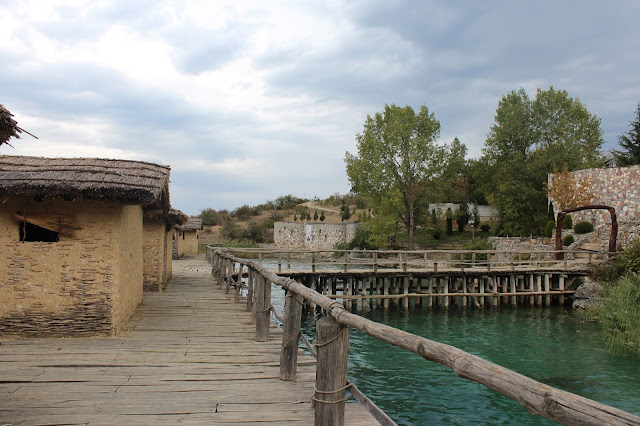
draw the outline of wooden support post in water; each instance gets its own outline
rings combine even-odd
[[[546,293],[545,298],[545,302],[546,306],[550,306],[551,304],[551,297],[548,293],[549,293],[550,289],[550,277],[548,273],[545,273],[544,278],[544,292]]]
[[[316,291],[317,287],[317,283],[319,280],[320,284],[322,281],[322,277],[317,277],[313,276],[312,278],[311,276],[310,288],[315,291]],[[311,302],[312,301],[307,301],[309,308],[313,311],[315,311],[315,303]],[[321,292],[322,290],[322,285],[321,283],[320,286]]]
[[[560,291],[564,292],[565,288],[565,279],[568,275],[560,274],[559,279],[559,291]],[[565,296],[561,294],[558,298],[560,306],[564,306],[565,298]]]
[[[463,276],[462,279],[462,290],[463,294],[467,294],[468,285],[466,276]],[[463,308],[467,308],[468,301],[468,297],[466,296],[462,296],[462,306]]]
[[[296,380],[297,372],[297,358],[299,337],[303,302],[304,298],[299,295],[295,295],[291,292],[287,292],[285,300],[285,312],[283,328],[282,348],[280,359],[280,380],[291,381]]]
[[[535,291],[537,292],[541,292],[542,290],[542,277],[540,274],[536,275],[536,284]],[[535,302],[536,306],[541,306],[542,304],[542,295],[536,295],[535,298]]]
[[[347,386],[347,364],[349,348],[349,332],[348,327],[340,326],[333,317],[327,316],[317,321],[317,336],[316,343],[317,353],[316,378],[314,401],[315,405],[315,425],[344,425],[345,394]]]
[[[435,279],[434,277],[430,277],[428,280],[428,292],[429,294],[433,294],[434,286],[433,287],[433,282]],[[429,308],[433,308],[433,297],[431,296],[430,295],[427,299],[427,305]]]
[[[516,279],[515,275],[510,275],[509,278],[509,293],[516,293]],[[513,306],[517,306],[517,300],[515,294],[514,296],[510,296],[510,305]]]
[[[385,276],[383,279],[384,282],[383,287],[384,295],[388,297],[383,298],[383,306],[384,310],[388,310],[389,308],[389,297],[388,299],[389,291],[389,278]]]
[[[403,299],[402,306],[404,310],[408,310],[410,305],[410,301],[408,296],[409,292],[409,282],[410,278],[406,275],[403,280],[403,295],[404,295]]]
[[[271,283],[261,276],[258,276],[255,297],[255,307],[256,337],[256,341],[268,341],[270,325],[271,297]]]
[[[485,295],[484,297],[485,292],[485,288],[486,278],[484,277],[479,277],[478,280],[478,292],[480,293],[479,302],[480,306],[484,308],[485,302]]]
[[[450,293],[449,289],[450,281],[450,277],[448,276],[444,276],[444,282],[443,293],[447,296],[444,296],[444,305],[445,309],[449,309],[449,304],[450,302],[448,294]]]

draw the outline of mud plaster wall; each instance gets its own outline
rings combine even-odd
[[[197,231],[193,231],[187,230],[185,231],[177,230],[176,233],[178,253],[178,259],[187,256],[195,256],[198,252],[198,246]]]
[[[351,241],[355,235],[356,229],[361,225],[352,223],[300,223],[276,222],[274,225],[274,242],[277,247],[319,250],[332,250],[336,244]]]
[[[163,285],[165,288],[170,281],[172,277],[172,241],[173,229],[165,232],[165,239],[164,241],[165,245],[165,249],[164,253],[165,257],[165,279]]]
[[[143,226],[143,261],[144,291],[160,291],[164,288],[165,264],[165,228],[163,220],[149,219],[145,219]]]
[[[141,206],[122,206],[119,231],[120,235],[119,242],[119,275],[114,287],[114,301],[112,305],[113,331],[115,335],[132,315],[141,301],[143,292],[143,255],[142,251],[143,233],[143,212]]]
[[[142,276],[141,251],[138,259],[139,281],[130,280],[119,285],[118,281],[124,270],[134,270],[133,260],[137,257],[131,253],[128,267],[121,267],[121,233],[119,229],[123,222],[131,221],[132,216],[141,216],[140,208],[134,208],[129,214],[123,215],[123,207],[116,202],[83,200],[67,201],[58,199],[36,202],[23,198],[10,197],[0,200],[0,305],[0,334],[43,335],[76,335],[113,334],[132,311],[139,300],[135,296],[130,300],[125,300],[129,294],[135,295],[135,286],[142,290]],[[20,242],[18,224],[10,218],[15,212],[58,214],[73,218],[81,229],[75,231],[73,237],[61,235],[59,242]],[[113,306],[120,301],[128,306],[121,308]]]

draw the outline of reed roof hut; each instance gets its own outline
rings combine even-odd
[[[158,210],[163,223],[171,218],[169,203],[169,167],[137,161],[79,158],[53,158],[10,156],[0,156],[0,242],[3,252],[0,258],[0,333],[27,334],[115,334],[135,310],[142,297],[143,279],[143,214],[145,209]]]

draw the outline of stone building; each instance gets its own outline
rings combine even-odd
[[[187,222],[183,225],[176,226],[174,235],[176,258],[181,258],[187,256],[195,256],[198,252],[198,231],[203,229],[202,220],[201,218],[193,217],[189,217]]]
[[[324,223],[284,222],[276,222],[274,225],[274,242],[277,247],[282,248],[307,249],[316,250],[332,250],[336,244],[351,241],[355,235],[356,231],[361,225],[353,223]]]
[[[143,248],[144,234],[143,215],[145,209],[159,210],[165,218],[169,210],[169,167],[134,161],[76,158],[72,159],[8,156],[0,156],[0,320],[0,334],[42,335],[93,334],[115,335],[135,311],[142,298],[143,290]]]

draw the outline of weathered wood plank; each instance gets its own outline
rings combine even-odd
[[[238,423],[311,424],[315,415],[311,406],[315,376],[315,360],[299,351],[296,381],[279,381],[282,329],[270,326],[268,341],[255,342],[255,329],[245,305],[233,303],[235,294],[228,294],[214,282],[203,256],[174,262],[174,280],[163,293],[145,293],[143,302],[119,337],[111,338],[0,338],[0,424],[173,424],[177,423],[226,424]],[[370,424],[375,421],[358,404],[347,404],[347,423],[352,424]]]

